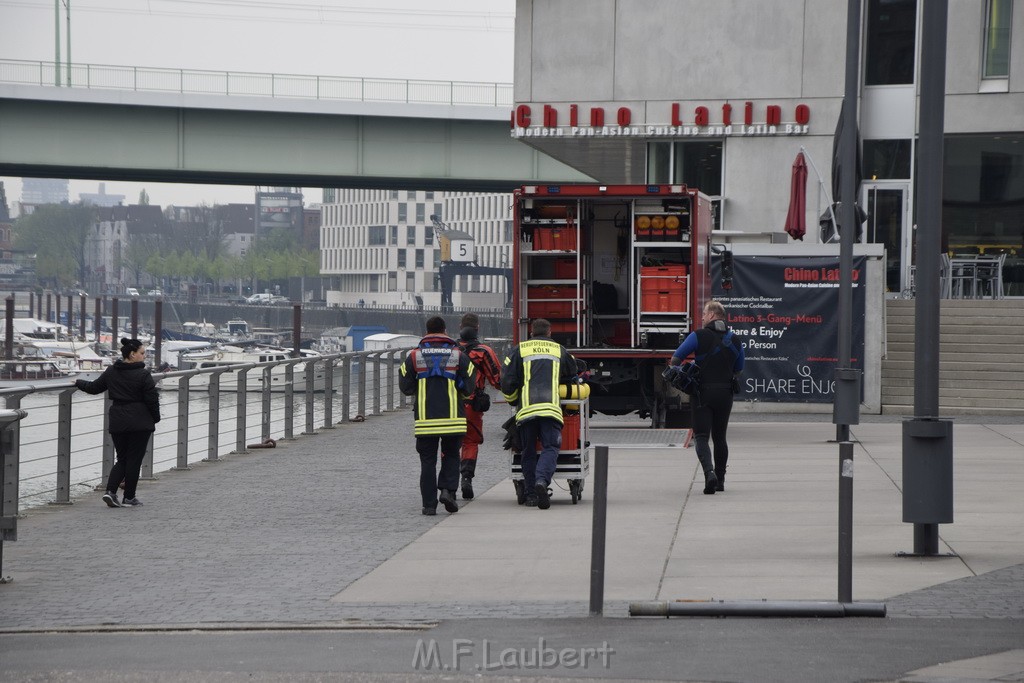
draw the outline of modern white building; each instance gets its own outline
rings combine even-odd
[[[474,238],[475,265],[494,268],[510,267],[511,233],[511,198],[509,194],[386,190],[325,189],[320,232],[321,275],[329,280],[326,296],[327,305],[379,307],[438,307],[441,303],[439,275],[443,251],[430,216],[439,216],[446,228],[467,233]],[[507,283],[500,274],[457,276],[453,288],[453,304],[457,307],[488,309],[504,307],[507,296]]]
[[[817,224],[832,192],[833,143],[845,88],[847,0],[777,0],[759,3],[686,0],[592,0],[583,4],[546,0],[517,0],[513,136],[605,183],[682,183],[699,188],[714,199],[721,239],[791,239],[783,232],[790,198],[791,168],[801,149],[813,165],[808,177],[805,242],[819,242]],[[1024,294],[1024,6],[1011,0],[948,0],[942,250],[1005,255],[1004,287],[1008,296]],[[907,285],[914,262],[915,186],[920,84],[923,0],[864,0],[861,4],[858,120],[862,162],[858,201],[869,215],[862,241],[883,243],[887,254],[887,290],[900,293]]]

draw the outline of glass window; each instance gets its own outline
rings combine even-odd
[[[647,182],[664,184],[669,183],[680,183],[700,190],[712,199],[712,229],[722,229],[721,195],[723,168],[723,141],[719,140],[710,141],[662,142],[648,142],[648,175]]]
[[[944,160],[942,232],[942,250],[949,253],[967,253],[1005,256],[1002,273],[1005,296],[1024,296],[1024,133],[985,135],[947,135],[945,141]]]
[[[424,241],[424,246],[432,246],[434,242],[433,238],[434,234],[433,226],[425,226]]]
[[[416,198],[416,192],[414,191],[407,191],[407,199],[410,200],[415,200]]]
[[[406,241],[407,245],[415,245],[416,241],[416,226],[412,225],[407,225],[407,236]]]
[[[670,182],[670,169],[671,143],[665,142],[652,142],[648,144],[648,157],[647,182],[654,183],[666,183]]]
[[[407,221],[407,204],[403,203],[398,203],[398,222],[403,222]]]
[[[407,254],[405,249],[400,249],[397,253],[397,265],[400,269],[406,267]]]
[[[384,226],[369,226],[368,233],[368,241],[369,245],[384,245],[386,235]]]
[[[1007,78],[1009,74],[1010,38],[1013,0],[988,0],[986,11],[986,20],[984,42],[984,55],[983,78]]]
[[[675,143],[672,182],[685,184],[690,187],[694,187],[710,196],[721,196],[722,178],[722,140],[706,141],[699,141]]]
[[[863,163],[862,174],[864,178],[873,179],[911,179],[911,139],[892,139],[890,140],[863,140]]]
[[[867,2],[865,85],[895,85],[912,84],[914,80],[916,13],[917,0],[869,0]]]
[[[393,224],[390,228],[390,245],[398,245],[398,226]]]
[[[415,249],[415,267],[421,270],[424,266],[424,249]]]
[[[416,203],[416,221],[421,223],[425,221],[425,203]]]

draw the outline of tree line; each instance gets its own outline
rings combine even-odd
[[[114,258],[114,268],[125,273],[125,284],[137,286],[148,276],[173,288],[186,284],[200,284],[211,281],[219,288],[225,281],[251,282],[255,292],[261,283],[272,283],[290,278],[316,276],[319,272],[319,252],[301,247],[299,235],[289,228],[275,228],[264,234],[241,256],[229,253],[224,233],[225,223],[217,208],[202,205],[188,209],[192,220],[183,224],[167,219],[169,224],[159,232],[130,235]],[[84,286],[89,280],[88,237],[98,221],[97,208],[90,205],[64,203],[40,205],[30,214],[19,217],[13,225],[14,248],[21,253],[35,254],[36,281],[41,285],[61,289]]]

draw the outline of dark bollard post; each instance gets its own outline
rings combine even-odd
[[[119,322],[119,299],[116,297],[112,297],[111,302],[111,326],[112,330],[111,335],[111,350],[116,352],[119,347],[119,336],[118,332]]]
[[[138,297],[133,296],[131,302],[130,309],[131,331],[131,339],[138,339],[139,321]]]
[[[82,341],[86,341],[86,322],[87,298],[85,294],[80,294],[80,336]]]
[[[50,504],[71,504],[70,497],[71,443],[72,397],[76,389],[70,388],[58,393],[57,456],[57,482],[56,499]]]
[[[605,558],[607,489],[608,469],[608,446],[600,445],[595,447],[594,480],[594,492],[592,538],[590,594],[590,616],[603,616]]]
[[[103,302],[101,297],[96,297],[94,311],[94,326],[95,342],[99,343],[101,339],[102,306]]]
[[[35,311],[35,292],[30,290],[29,294],[29,298],[28,311],[29,317],[32,317]]]
[[[13,348],[14,334],[13,330],[14,308],[14,298],[12,294],[5,299],[5,329],[4,352],[4,358],[8,360],[13,359]]]
[[[301,352],[300,348],[301,342],[301,331],[302,321],[301,304],[293,304],[293,328],[292,332],[293,342],[292,357],[297,358],[301,357]]]
[[[162,364],[162,297],[158,297],[155,302],[154,309],[154,364],[156,368],[160,368]]]
[[[46,321],[49,322],[53,311],[52,306],[52,294],[47,292],[46,297]]]
[[[57,294],[55,297],[55,308],[54,323],[58,325],[60,324],[61,304],[61,295]]]
[[[853,464],[854,444],[849,441],[840,442],[839,477],[838,543],[838,603],[852,603],[853,511]]]

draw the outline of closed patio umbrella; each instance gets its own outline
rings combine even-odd
[[[795,240],[802,240],[806,232],[806,191],[807,167],[803,152],[799,152],[792,166],[790,201],[784,230]]]

